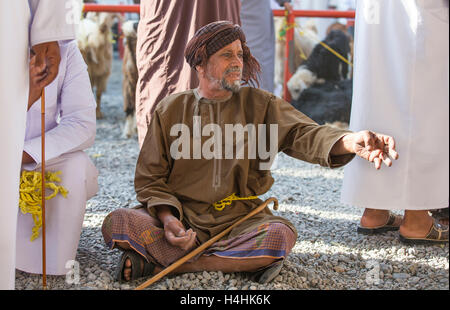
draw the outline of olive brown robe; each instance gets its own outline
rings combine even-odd
[[[202,243],[227,228],[262,203],[261,199],[236,201],[219,212],[212,205],[234,193],[240,197],[263,195],[270,189],[274,181],[268,168],[262,169],[260,151],[253,160],[249,151],[249,142],[253,141],[248,134],[244,134],[244,156],[239,157],[236,149],[231,156],[225,154],[227,143],[236,146],[236,141],[226,140],[226,127],[238,124],[244,126],[253,124],[267,131],[273,126],[277,128],[276,137],[264,137],[268,140],[275,138],[276,153],[283,152],[295,158],[326,167],[334,168],[343,166],[352,159],[354,155],[331,156],[330,152],[333,146],[347,131],[319,125],[297,110],[289,103],[265,91],[249,87],[245,87],[226,100],[218,101],[201,98],[196,90],[191,90],[169,96],[160,102],[155,110],[137,162],[135,180],[137,199],[152,217],[156,217],[155,206],[162,205],[172,206],[175,213],[187,228],[192,228],[197,234],[198,240]],[[252,230],[262,223],[279,222],[286,224],[296,233],[295,227],[286,219],[273,215],[268,208],[236,227],[224,239],[234,237]],[[209,124],[217,124],[222,131],[208,134]],[[174,152],[183,135],[188,136],[188,143],[178,145],[178,153]],[[207,159],[209,146],[213,146],[216,156]],[[257,145],[266,143],[267,150],[271,142],[257,139]],[[198,149],[198,145],[202,145],[202,153]],[[213,138],[217,143],[211,143]]]

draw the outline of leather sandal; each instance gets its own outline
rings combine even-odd
[[[443,244],[448,243],[449,233],[449,227],[441,224],[436,220],[435,220],[429,232],[426,237],[422,238],[409,238],[405,237],[400,234],[399,237],[400,241],[406,244],[429,244],[427,245],[434,244]]]
[[[278,276],[283,266],[284,262],[284,260],[280,260],[270,265],[269,266],[250,274],[250,280],[254,282],[257,282],[261,284],[266,284],[273,280],[274,278]]]
[[[147,262],[141,255],[132,250],[128,250],[123,252],[120,260],[118,266],[117,264],[115,279],[121,283],[127,280],[123,276],[123,272],[125,268],[125,263],[128,258],[131,262],[131,270],[130,281],[132,281],[144,277],[151,276],[155,268],[155,264]]]
[[[387,223],[383,225],[375,227],[371,227],[371,228],[359,226],[357,229],[357,232],[362,234],[371,235],[384,233],[390,231],[395,231],[399,230],[399,226],[394,226],[395,220],[400,216],[390,212],[389,213],[389,217]]]
[[[429,211],[434,219],[438,220],[438,222],[444,220],[448,222],[449,218],[449,207],[445,208],[439,209]]]

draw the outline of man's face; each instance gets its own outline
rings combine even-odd
[[[208,85],[210,85],[211,90],[225,90],[233,92],[238,92],[240,88],[241,84],[243,65],[243,52],[240,40],[236,40],[218,51],[209,58],[205,68],[201,68],[199,72],[201,72],[200,79],[204,79],[208,80]]]

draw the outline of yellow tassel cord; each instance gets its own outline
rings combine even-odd
[[[231,205],[232,202],[238,200],[247,200],[258,199],[258,196],[240,197],[236,196],[234,192],[233,194],[232,194],[226,198],[222,199],[221,201],[214,203],[213,204],[213,205],[217,211],[221,211],[227,206]]]
[[[41,177],[41,172],[35,171],[28,171],[24,170],[21,175],[20,186],[19,192],[20,192],[19,206],[22,213],[24,214],[31,213],[35,225],[32,229],[32,233],[30,241],[32,241],[39,237],[39,230],[42,225],[42,214]],[[54,190],[52,194],[44,198],[49,201],[59,193],[66,198],[68,191],[62,186],[54,184],[57,182],[61,182],[61,179],[57,176],[61,174],[61,171],[56,172],[46,172],[45,177],[45,187]]]

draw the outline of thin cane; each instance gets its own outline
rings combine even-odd
[[[260,212],[265,209],[270,202],[274,202],[274,210],[278,210],[278,203],[277,199],[272,197],[268,199],[262,204],[245,216],[217,235],[210,239],[188,254],[178,260],[136,288],[136,290],[141,290],[156,282],[157,281],[180,266],[187,261],[208,248],[209,247],[231,231],[234,227],[240,224],[256,214]]]
[[[42,225],[42,257],[43,289],[45,290],[47,289],[46,276],[46,236],[45,231],[46,233],[45,214],[45,90],[43,88],[41,96],[41,159],[41,191],[41,195]]]

